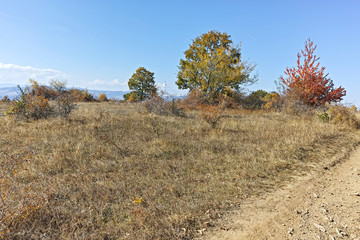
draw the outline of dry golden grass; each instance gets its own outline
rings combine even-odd
[[[1,102],[0,103],[0,116],[1,116],[3,115],[5,111],[9,110],[9,109],[11,105],[11,103]]]
[[[319,122],[316,118],[293,116],[277,113],[231,111],[223,113],[223,117],[214,129],[203,121],[199,113],[194,112],[187,118],[142,114],[138,105],[109,103],[84,103],[67,119],[53,119],[25,122],[7,118],[0,118],[0,150],[1,172],[11,163],[7,156],[14,156],[29,148],[34,158],[19,161],[16,165],[17,174],[1,179],[2,192],[6,186],[15,186],[16,191],[9,195],[8,202],[15,201],[22,195],[31,200],[31,206],[36,206],[28,214],[7,224],[1,223],[2,230],[9,238],[28,239],[194,239],[198,230],[212,226],[222,214],[240,204],[244,198],[270,190],[283,184],[294,175],[306,172],[313,164],[350,149],[358,139],[357,133],[349,128]],[[20,190],[34,185],[30,197]]]

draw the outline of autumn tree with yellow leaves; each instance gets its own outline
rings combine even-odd
[[[241,59],[240,45],[234,45],[230,35],[216,31],[211,31],[202,35],[194,39],[188,50],[184,52],[186,58],[180,60],[179,70],[177,77],[178,79],[176,83],[179,89],[200,90],[206,102],[215,104],[220,94],[224,94],[225,90],[230,88],[236,91],[240,89],[241,85],[252,83],[256,81],[257,79],[256,75],[252,77],[251,73],[254,69],[255,65],[247,63]]]

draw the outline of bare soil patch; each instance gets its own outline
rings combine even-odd
[[[319,164],[315,170],[310,174],[299,178],[294,182],[283,188],[271,193],[265,195],[260,198],[256,197],[251,198],[241,205],[237,211],[226,219],[224,224],[218,228],[215,232],[207,235],[204,239],[318,239],[360,239],[360,148],[358,147],[348,158],[338,159],[331,161],[326,164]]]

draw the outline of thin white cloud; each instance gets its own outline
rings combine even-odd
[[[122,88],[128,88],[128,81],[120,81],[119,79],[115,79],[109,82],[111,83],[108,83],[112,86],[120,86]]]
[[[95,80],[88,82],[82,82],[82,85],[85,87],[93,89],[104,90],[119,90],[117,89],[124,90],[129,90],[127,89],[128,87],[127,82],[122,82],[118,79],[114,79],[110,81],[106,81],[101,79],[95,79]]]
[[[109,84],[113,86],[116,85],[125,85],[123,83],[119,83],[121,82],[117,79],[115,79],[109,82]]]
[[[89,85],[102,85],[106,84],[106,82],[102,80],[98,79],[94,79],[96,80],[89,82]]]
[[[27,84],[29,79],[31,78],[41,83],[47,84],[51,80],[55,79],[60,80],[69,80],[70,76],[60,71],[52,69],[47,69],[37,68],[30,66],[22,66],[14,64],[8,64],[0,62],[0,83],[24,84]]]

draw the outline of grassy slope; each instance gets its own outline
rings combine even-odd
[[[81,104],[79,109],[67,120],[52,119],[33,122],[18,122],[10,118],[0,118],[0,157],[2,170],[12,162],[10,156],[29,148],[30,155],[26,152],[15,168],[18,172],[2,180],[2,192],[11,185],[16,187],[7,200],[8,208],[21,209],[25,207],[13,204],[26,194],[21,190],[33,185],[27,204],[40,207],[12,220],[11,233],[23,239],[46,237],[68,239],[193,239],[197,230],[210,226],[226,211],[241,203],[245,197],[280,186],[293,175],[305,173],[314,162],[321,161],[338,153],[347,151],[358,139],[353,130],[329,124],[323,124],[311,118],[303,118],[276,113],[255,113],[228,112],[215,130],[200,121],[200,117],[180,118],[139,114],[134,107],[124,104],[97,103],[93,104]]]
[[[10,108],[11,104],[12,103],[6,103],[0,102],[0,115],[1,117],[4,113],[6,111]]]

